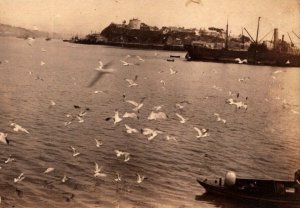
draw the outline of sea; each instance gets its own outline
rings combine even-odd
[[[186,61],[184,52],[127,49],[119,47],[74,44],[57,40],[36,39],[31,41],[8,37],[1,37],[0,44],[0,132],[8,134],[9,145],[0,143],[0,207],[92,208],[96,207],[111,208],[197,208],[236,208],[241,207],[252,208],[258,205],[213,197],[207,197],[204,188],[197,183],[196,178],[215,178],[224,177],[227,171],[234,171],[237,177],[284,180],[293,180],[295,171],[300,169],[300,68],[258,66]],[[139,103],[143,100],[143,105],[137,113],[138,118],[122,118],[125,112],[132,113],[134,107],[129,100]],[[167,119],[149,120],[148,117],[157,105],[162,107],[158,112],[165,112]],[[110,73],[103,73],[91,87],[88,86],[101,72],[94,70],[100,66],[99,61],[109,65]],[[156,137],[149,141],[148,136],[141,134],[144,127],[160,131]],[[197,138],[196,128],[208,130],[209,136]],[[116,150],[129,153],[131,158],[125,162],[124,155],[117,157]],[[102,177],[94,177],[96,162],[101,169]],[[122,121],[115,124],[112,118],[117,110]],[[229,103],[230,99],[248,106],[239,108]],[[137,133],[128,134],[124,124],[136,129]],[[126,79],[134,80],[139,85],[130,87]],[[16,131],[15,124],[19,125],[29,132]],[[181,56],[172,62],[167,60],[171,55]],[[19,182],[14,182],[22,172],[24,178]],[[137,182],[138,175],[146,177],[141,183]],[[76,149],[77,156],[73,156],[72,147]],[[187,121],[183,122],[176,114],[181,116]],[[122,61],[131,63],[126,67]],[[102,144],[97,147],[95,139]],[[49,167],[51,172],[44,173]],[[62,181],[65,175],[68,180]],[[117,180],[118,174],[122,180]]]

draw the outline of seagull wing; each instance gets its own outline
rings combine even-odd
[[[176,116],[180,118],[181,120],[185,120],[180,114],[176,113]]]
[[[134,83],[134,81],[130,79],[125,79],[125,81],[126,81],[131,85],[135,84]]]
[[[136,108],[139,104],[137,102],[129,100],[125,100],[125,102],[129,103],[135,106]]]
[[[195,127],[194,128],[197,132],[200,137],[202,134],[201,130],[199,128]]]
[[[102,69],[103,69],[103,62],[101,61],[99,61],[99,68]]]
[[[99,166],[95,161],[95,172],[100,172],[101,168],[99,168]]]
[[[126,123],[125,126],[128,131],[129,130],[131,129]]]
[[[124,65],[128,65],[129,63],[125,61],[121,60],[121,61]]]

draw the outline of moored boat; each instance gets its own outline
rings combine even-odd
[[[300,169],[295,174],[295,180],[293,181],[268,180],[262,179],[249,179],[237,178],[234,172],[230,171],[226,174],[225,178],[211,179],[213,180],[205,179],[197,179],[200,185],[204,187],[207,193],[209,193],[221,196],[228,198],[239,200],[244,200],[263,203],[283,207],[300,207]]]

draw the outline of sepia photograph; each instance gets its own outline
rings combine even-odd
[[[71,0],[0,0],[0,208],[217,208],[300,208],[300,0]]]

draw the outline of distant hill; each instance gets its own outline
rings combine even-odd
[[[56,33],[50,33],[43,31],[34,30],[26,29],[21,27],[17,27],[5,24],[1,24],[0,22],[0,36],[8,36],[24,38],[28,37],[45,38],[47,37],[60,39],[61,38],[62,38],[60,34]]]

